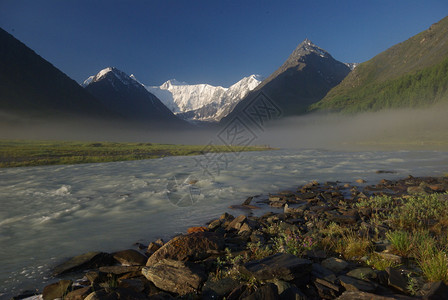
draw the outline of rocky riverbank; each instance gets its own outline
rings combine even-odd
[[[92,252],[75,257],[54,269],[53,276],[62,280],[44,287],[41,297],[45,299],[187,299],[442,299],[448,298],[448,264],[446,247],[448,239],[448,177],[409,178],[395,181],[382,180],[377,185],[367,185],[362,179],[353,184],[334,182],[312,182],[296,189],[269,195],[269,200],[257,201],[258,197],[250,197],[240,205],[234,207],[247,210],[247,214],[237,216],[227,213],[201,227],[190,228],[187,233],[177,236],[166,242],[159,240],[145,245],[137,244],[135,248],[112,253]],[[258,217],[252,214],[259,206],[273,206],[273,211]],[[26,293],[14,299],[21,299],[32,296]]]

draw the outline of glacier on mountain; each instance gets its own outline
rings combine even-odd
[[[220,86],[214,86],[207,84],[200,84],[190,85],[184,82],[180,82],[174,79],[167,81],[160,86],[145,86],[147,90],[157,96],[169,109],[182,118],[189,120],[202,121],[218,121],[231,111],[239,101],[260,84],[262,79],[259,75],[251,75],[242,79],[228,88]]]

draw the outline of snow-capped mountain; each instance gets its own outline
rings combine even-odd
[[[155,95],[172,111],[182,118],[189,120],[208,121],[218,121],[229,113],[241,99],[245,97],[249,92],[256,88],[261,81],[260,75],[252,75],[242,79],[228,88],[206,84],[202,84],[190,85],[184,82],[180,82],[174,79],[166,82],[159,86],[146,86],[147,90]]]
[[[185,122],[177,117],[155,96],[145,89],[143,85],[136,80],[134,76],[130,76],[123,72],[113,67],[109,67],[102,70],[97,74],[86,79],[83,84],[84,88],[98,99],[100,100],[103,105],[123,116],[124,118],[147,123],[160,123],[178,125]]]
[[[351,69],[349,70],[352,70],[353,71],[359,64],[360,63],[343,63]]]

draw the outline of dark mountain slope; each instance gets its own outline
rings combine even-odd
[[[232,118],[241,113],[244,109],[260,91],[267,95],[281,110],[283,116],[302,114],[306,111],[307,107],[323,98],[330,89],[340,83],[350,71],[349,67],[343,63],[336,60],[327,52],[312,43],[307,38],[295,49],[282,66],[267,78],[251,93],[241,101],[229,115],[226,119]]]
[[[106,109],[100,102],[87,92],[74,81],[36,53],[4,30],[0,29],[0,110],[4,112],[10,112],[18,115],[44,117],[57,117],[62,114],[67,115],[97,117],[102,117],[106,118],[117,117],[117,115]]]

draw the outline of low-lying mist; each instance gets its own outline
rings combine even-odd
[[[260,127],[252,126],[248,120],[246,124],[251,130],[251,145],[267,145],[280,148],[317,148],[342,150],[448,150],[448,120],[447,116],[448,104],[440,104],[430,108],[391,110],[380,112],[353,115],[333,114],[312,114],[282,119]],[[13,115],[2,113],[0,117],[0,139],[63,140],[134,142],[146,142],[180,144],[207,144],[211,142],[218,144],[223,144],[217,136],[225,130],[217,126],[201,126],[184,129],[169,129],[152,126],[132,124],[124,122],[101,121],[89,119],[79,120],[54,120],[50,121],[23,119]]]
[[[448,150],[448,104],[439,104],[429,108],[390,110],[378,112],[362,113],[354,115],[340,114],[312,114],[284,119],[271,125],[260,138],[261,143],[265,141],[277,147],[296,148],[322,148],[346,150]]]

